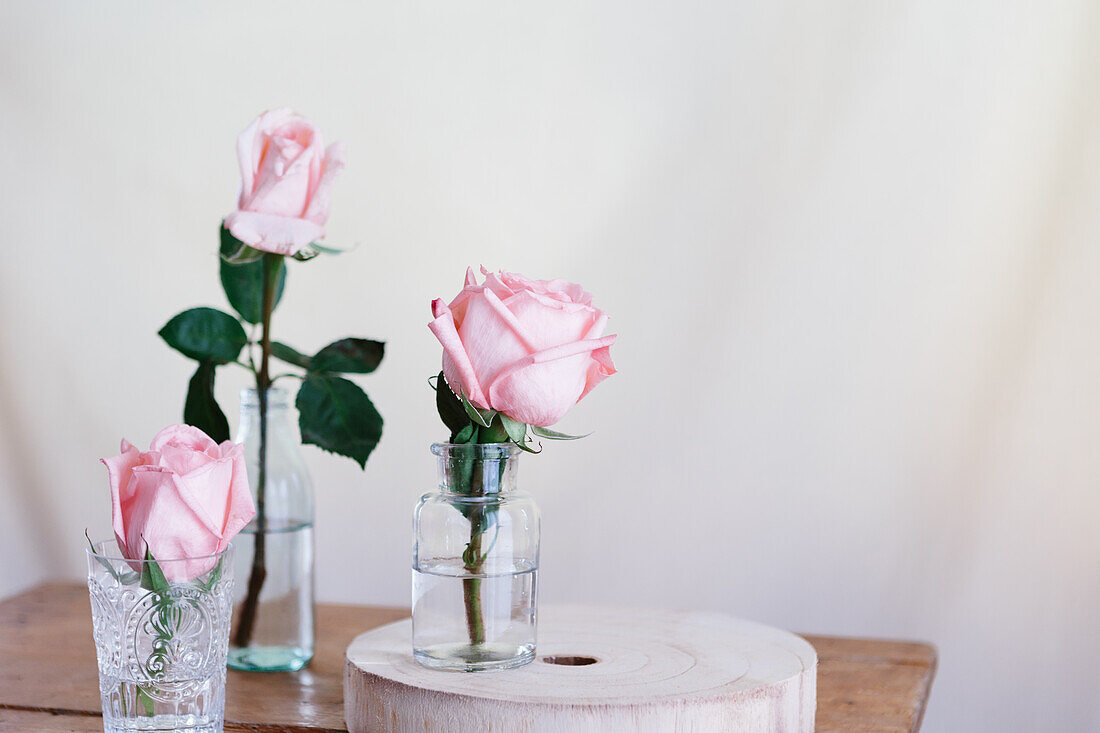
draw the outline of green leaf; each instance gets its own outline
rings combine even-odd
[[[205,307],[200,307],[185,311],[172,318],[158,333],[167,344],[188,357],[199,361],[210,360],[217,364],[227,363],[236,360],[247,341],[247,337],[241,324],[232,316],[216,309]]]
[[[312,358],[301,353],[294,348],[280,342],[272,341],[271,346],[271,355],[285,362],[305,369],[309,369]]]
[[[219,229],[220,246],[219,251],[220,259],[235,264],[243,264],[255,261],[263,257],[264,252],[249,246],[235,237],[225,225],[224,220]]]
[[[142,565],[141,582],[142,587],[160,594],[164,594],[169,589],[169,584],[158,564],[153,557],[147,547],[145,561]]]
[[[248,247],[234,237],[227,228],[221,227],[221,240],[220,277],[223,289],[231,305],[244,320],[252,324],[260,323],[262,318],[263,276],[262,252]],[[286,268],[284,258],[279,258],[274,300],[276,307],[282,297],[286,278]],[[243,247],[257,256],[241,260],[230,259],[227,255]]]
[[[379,442],[382,432],[383,420],[366,394],[354,383],[344,378],[324,374],[310,373],[303,382],[296,399],[302,442],[316,445],[324,450],[352,458],[363,468],[370,454]]]
[[[211,591],[222,575],[222,564],[225,557],[221,557],[210,573],[206,581],[200,581],[200,585],[207,591]]]
[[[185,423],[201,430],[216,442],[220,443],[230,439],[229,425],[226,417],[215,399],[214,388],[216,365],[211,360],[202,360],[190,382],[185,402],[183,418]]]
[[[356,249],[358,245],[354,245],[346,248],[340,248],[323,245],[318,242],[314,242],[309,246],[318,252],[325,254],[336,255]]]
[[[100,555],[96,549],[86,529],[85,534],[87,540],[93,556],[109,573],[113,577],[117,580],[122,581],[118,573],[108,560]]]
[[[469,442],[467,441],[459,441],[455,438],[464,428],[473,426],[460,398],[453,392],[447,383],[444,375],[441,371],[437,377],[436,392],[436,405],[439,416],[451,433],[451,442]]]
[[[384,357],[384,342],[358,338],[344,338],[327,345],[315,354],[310,362],[309,369],[319,372],[356,373],[362,374],[374,372]]]
[[[144,717],[155,717],[155,703],[152,697],[145,691],[143,687],[138,686],[136,692],[137,700],[142,704],[144,715]]]
[[[476,442],[477,428],[472,422],[467,421],[467,425],[452,436],[451,442],[455,444],[464,444]]]
[[[306,262],[319,256],[320,252],[314,249],[312,245],[307,245],[291,256],[296,260],[302,262]]]
[[[571,435],[563,433],[546,428],[532,425],[530,428],[532,434],[538,437],[551,440],[576,440],[588,437],[591,433],[583,435]]]
[[[490,427],[493,419],[497,413],[492,410],[481,410],[472,405],[465,394],[461,394],[462,405],[469,418],[476,424],[486,428]]]
[[[521,447],[523,447],[526,439],[527,425],[500,413],[499,418],[510,440]]]

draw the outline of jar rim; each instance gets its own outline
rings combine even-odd
[[[467,444],[445,443],[433,443],[430,447],[431,452],[437,456],[446,457],[458,455],[472,456],[479,459],[503,459],[512,457],[520,453],[521,449],[513,443],[479,443]]]
[[[286,388],[272,386],[267,389],[268,403],[268,407],[285,407],[289,405],[289,392]],[[240,390],[240,402],[242,406],[251,407],[259,405],[259,392],[257,388],[253,387],[245,387]]]
[[[145,563],[150,561],[143,559],[132,559],[126,558],[118,547],[116,539],[94,542],[91,546],[85,548],[85,552],[90,556],[98,560],[107,560],[122,563]],[[153,559],[159,566],[170,563],[191,562],[201,560],[221,558],[231,551],[235,547],[231,541],[221,552],[206,555],[178,558]]]

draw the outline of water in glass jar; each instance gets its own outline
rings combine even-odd
[[[110,733],[181,731],[188,733],[219,733],[222,729],[222,713],[224,705],[224,668],[209,678],[189,680],[181,679],[151,685],[147,680],[141,684],[123,679],[105,681],[109,689],[101,695],[104,714],[104,730]]]
[[[468,574],[460,559],[423,562],[413,569],[413,636],[414,656],[421,663],[431,667],[470,671],[516,667],[530,662],[534,658],[536,638],[536,587],[537,567],[526,563],[486,568],[487,572],[474,575]],[[476,598],[480,600],[481,617],[484,625],[484,643],[471,645],[465,580],[475,580]]]
[[[247,647],[236,647],[231,633],[228,664],[231,668],[250,671],[293,671],[303,668],[314,654],[313,583],[313,523],[269,520],[265,537],[265,556],[266,578],[260,594],[260,601],[250,642]],[[256,525],[253,521],[236,537],[236,604],[232,629],[236,630],[242,601],[247,590],[255,548]]]

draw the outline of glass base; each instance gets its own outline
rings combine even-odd
[[[228,653],[227,666],[232,669],[243,671],[270,672],[297,671],[305,667],[313,657],[313,651],[298,647],[258,646],[249,646],[242,648],[230,648]]]
[[[535,646],[531,644],[520,645],[497,643],[490,643],[474,645],[467,643],[452,643],[414,649],[414,657],[421,665],[435,669],[470,672],[508,669],[522,666],[531,662],[535,657]]]
[[[209,717],[204,717],[185,715],[158,715],[151,717],[141,717],[121,719],[112,719],[108,718],[104,720],[104,733],[169,733],[177,731],[188,733],[221,733],[224,725],[220,722],[211,722]]]

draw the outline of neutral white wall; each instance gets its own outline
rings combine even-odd
[[[387,339],[385,366],[361,381],[386,417],[385,438],[363,474],[349,461],[305,448],[318,488],[318,589],[322,600],[407,604],[410,507],[435,476],[427,445],[442,435],[425,380],[438,368],[439,348],[426,328],[430,298],[455,294],[467,263],[579,280],[613,316],[619,374],[604,384],[561,425],[596,435],[524,459],[523,482],[544,507],[543,600],[637,603],[723,610],[803,631],[930,639],[943,655],[926,723],[930,731],[1087,730],[1100,728],[1098,681],[1100,406],[1100,173],[1100,18],[1091,2],[770,3],[273,3],[9,2],[0,5],[0,364],[0,596],[49,578],[80,577],[82,530],[109,531],[104,457],[123,435],[139,443],[179,416],[190,365],[154,335],[173,313],[196,304],[224,305],[216,275],[216,227],[236,196],[235,134],[261,109],[290,104],[348,145],[349,165],[335,192],[329,241],[362,244],[355,253],[293,265],[276,332],[307,350],[349,333]],[[222,404],[232,405],[243,374],[221,381]]]

